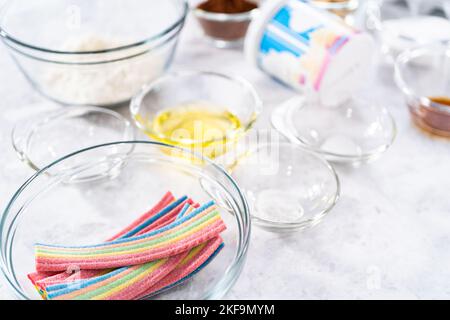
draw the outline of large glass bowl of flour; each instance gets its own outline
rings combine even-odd
[[[127,102],[146,83],[162,75],[171,63],[179,34],[183,26],[187,12],[187,6],[184,0],[108,0],[80,0],[75,2],[66,0],[43,0],[39,1],[13,0],[6,3],[0,12],[0,36],[19,68],[35,88],[49,98],[63,104],[110,106]]]

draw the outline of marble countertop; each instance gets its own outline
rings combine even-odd
[[[318,227],[298,233],[286,234],[273,233],[254,227],[246,265],[238,281],[226,298],[234,299],[417,299],[450,298],[450,142],[426,137],[411,125],[409,114],[400,94],[393,83],[391,66],[379,67],[364,88],[362,94],[387,107],[395,118],[398,126],[398,136],[392,148],[378,161],[360,168],[336,167],[342,183],[342,196],[337,206]],[[30,87],[2,46],[0,50],[0,158],[2,165],[0,169],[0,204],[3,209],[14,192],[33,172],[18,160],[11,145],[10,134],[13,125],[35,111],[30,109],[30,105],[42,102],[43,98]],[[259,128],[269,128],[269,116],[275,106],[291,96],[292,92],[278,84],[245,62],[240,50],[220,50],[211,47],[202,36],[196,24],[190,19],[184,32],[171,70],[195,69],[208,69],[239,74],[254,84],[264,101],[264,112],[258,123]],[[0,299],[13,298],[3,280],[0,280]],[[127,115],[127,108],[123,107],[120,111]]]

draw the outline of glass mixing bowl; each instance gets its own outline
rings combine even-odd
[[[366,27],[375,33],[380,44],[382,53],[387,63],[393,63],[395,59],[403,50],[428,43],[450,40],[450,17],[445,11],[445,4],[449,1],[433,0],[411,0],[405,1],[369,0],[366,5]]]
[[[334,169],[322,158],[291,143],[277,140],[265,143],[259,143],[245,151],[227,168],[239,184],[249,202],[253,220],[257,225],[272,231],[288,231],[305,229],[319,224],[332,209],[338,201],[340,194],[340,182]]]
[[[85,148],[101,144],[119,141],[129,141],[135,139],[135,131],[133,125],[119,113],[105,108],[89,106],[68,106],[60,110],[43,113],[17,123],[12,131],[12,144],[20,160],[37,172],[49,164],[66,155]],[[85,179],[92,179],[96,176],[86,176]]]
[[[154,142],[142,142],[137,141],[106,144],[85,149],[64,157],[32,176],[15,194],[4,211],[0,224],[0,242],[1,246],[0,267],[7,281],[19,298],[36,300],[39,296],[31,283],[27,278],[27,274],[34,271],[34,254],[33,245],[38,242],[81,245],[103,241],[145,212],[169,190],[176,196],[188,195],[197,202],[204,203],[212,199],[216,201],[227,229],[222,235],[225,245],[219,255],[204,269],[189,281],[157,297],[161,299],[218,299],[224,296],[236,281],[242,269],[249,244],[250,228],[249,208],[244,196],[232,178],[220,167],[206,159],[202,159],[202,164],[198,165],[188,162],[182,157],[171,156],[171,152],[186,153],[190,152],[175,147]],[[86,182],[66,183],[84,172],[103,171],[109,167],[109,175],[104,178]],[[70,169],[59,170],[68,162],[80,164]],[[60,173],[50,176],[46,174],[50,170]]]
[[[354,25],[354,15],[359,6],[359,0],[312,0],[313,4],[322,9],[329,11],[329,12],[338,16],[342,18],[347,24]]]
[[[145,84],[162,75],[171,63],[179,34],[183,27],[188,8],[184,0],[135,0],[131,1],[115,0],[81,0],[76,2],[65,0],[45,0],[33,2],[22,0],[14,0],[6,3],[0,15],[0,35],[18,67],[35,88],[49,98],[64,104],[109,106],[126,102]]]
[[[445,44],[435,43],[410,49],[404,52],[398,57],[395,68],[395,76],[396,82],[403,94],[410,111],[413,120],[415,124],[426,132],[439,136],[450,137],[450,44]]]
[[[367,100],[352,99],[335,108],[325,107],[309,101],[303,96],[297,96],[280,105],[272,114],[272,124],[276,129],[293,143],[318,154],[335,163],[347,163],[355,166],[376,160],[382,154],[387,151],[394,141],[397,133],[395,122],[386,108],[377,105]]]
[[[173,145],[177,145],[202,154],[209,158],[216,158],[230,150],[240,138],[252,128],[262,110],[262,103],[258,95],[250,83],[243,79],[214,72],[186,72],[167,75],[144,87],[140,93],[133,98],[130,107],[132,116],[138,128],[152,139]],[[184,110],[195,110],[198,106],[202,106],[196,114],[188,114],[183,111],[182,116],[177,118],[177,108],[180,107]],[[205,112],[210,111],[219,116],[205,117]]]

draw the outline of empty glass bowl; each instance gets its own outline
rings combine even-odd
[[[336,15],[340,17],[349,24],[354,24],[354,19],[353,15],[359,6],[359,0],[313,0],[313,4]]]
[[[110,142],[134,140],[135,136],[134,128],[130,122],[117,112],[103,108],[88,106],[79,107],[75,106],[68,106],[55,112],[41,114],[17,123],[12,132],[12,140],[13,146],[20,159],[34,170],[38,171],[60,158],[66,155],[82,149],[96,145]],[[78,165],[68,160],[57,167],[65,170]],[[83,179],[91,179],[96,177],[83,175]],[[53,169],[46,171],[55,173]]]
[[[183,147],[204,155],[210,158],[215,158],[225,153],[247,132],[251,129],[262,109],[262,102],[251,84],[240,78],[214,72],[186,72],[167,75],[144,87],[142,91],[132,100],[130,108],[132,116],[137,126],[152,139],[166,143]]]
[[[396,136],[396,126],[394,120],[386,108],[379,107],[369,101],[353,99],[335,108],[324,107],[307,101],[304,96],[298,96],[284,103],[275,110],[272,115],[272,125],[292,142],[306,149],[324,156],[327,160],[337,163],[346,163],[357,165],[375,160],[391,146]]]
[[[387,1],[369,0],[366,7],[367,27],[375,32],[380,42],[382,48],[382,52],[390,63],[404,50],[418,45],[440,41],[450,41],[450,17],[445,12],[444,4],[449,1],[436,1],[420,0],[398,1]]]
[[[222,217],[228,228],[222,235],[225,246],[217,257],[204,269],[187,282],[155,297],[161,299],[219,299],[229,290],[237,279],[242,269],[249,244],[250,226],[249,210],[244,196],[232,178],[220,167],[202,158],[202,166],[187,162],[181,157],[171,157],[171,151],[190,153],[175,147],[153,142],[135,142],[111,143],[82,150],[62,158],[28,180],[15,194],[4,211],[0,223],[0,267],[7,281],[19,298],[26,299],[38,299],[39,295],[27,277],[28,273],[33,272],[35,266],[33,245],[37,243],[72,244],[81,245],[103,241],[120,230],[145,212],[169,190],[177,197],[187,195],[199,203],[216,200]],[[124,163],[114,176],[93,182],[63,183],[69,179],[86,171],[92,172],[101,171],[117,162]],[[61,170],[67,161],[78,162],[77,157],[86,164],[72,170]],[[46,175],[49,170],[60,172],[60,175]],[[99,153],[109,156],[98,157]],[[132,145],[133,152],[128,152]]]
[[[270,230],[277,231],[302,229],[314,226],[321,222],[327,213],[334,207],[338,200],[340,192],[339,180],[333,168],[322,158],[293,144],[285,142],[273,141],[269,143],[259,144],[244,152],[229,169],[232,175],[240,185],[248,200],[251,209],[253,221],[257,224]]]
[[[44,0],[31,3],[25,0],[7,1],[0,17],[0,36],[20,69],[33,86],[46,96],[61,103],[79,105],[97,105],[106,106],[119,104],[128,101],[145,84],[162,75],[171,63],[179,34],[183,27],[188,5],[182,0],[151,1],[141,0],[128,1],[116,0],[105,1],[97,0],[66,1],[56,0]]]
[[[415,124],[429,133],[434,134],[439,136],[450,137],[450,44],[447,45],[436,43],[407,50],[398,57],[395,69],[395,79],[404,96]]]

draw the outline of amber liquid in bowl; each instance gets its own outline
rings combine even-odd
[[[413,106],[410,106],[411,113],[413,117],[415,124],[428,133],[439,136],[446,137],[450,138],[450,97],[429,97],[430,101],[443,107],[447,107],[448,111],[443,111],[436,108],[421,105],[418,109]]]

